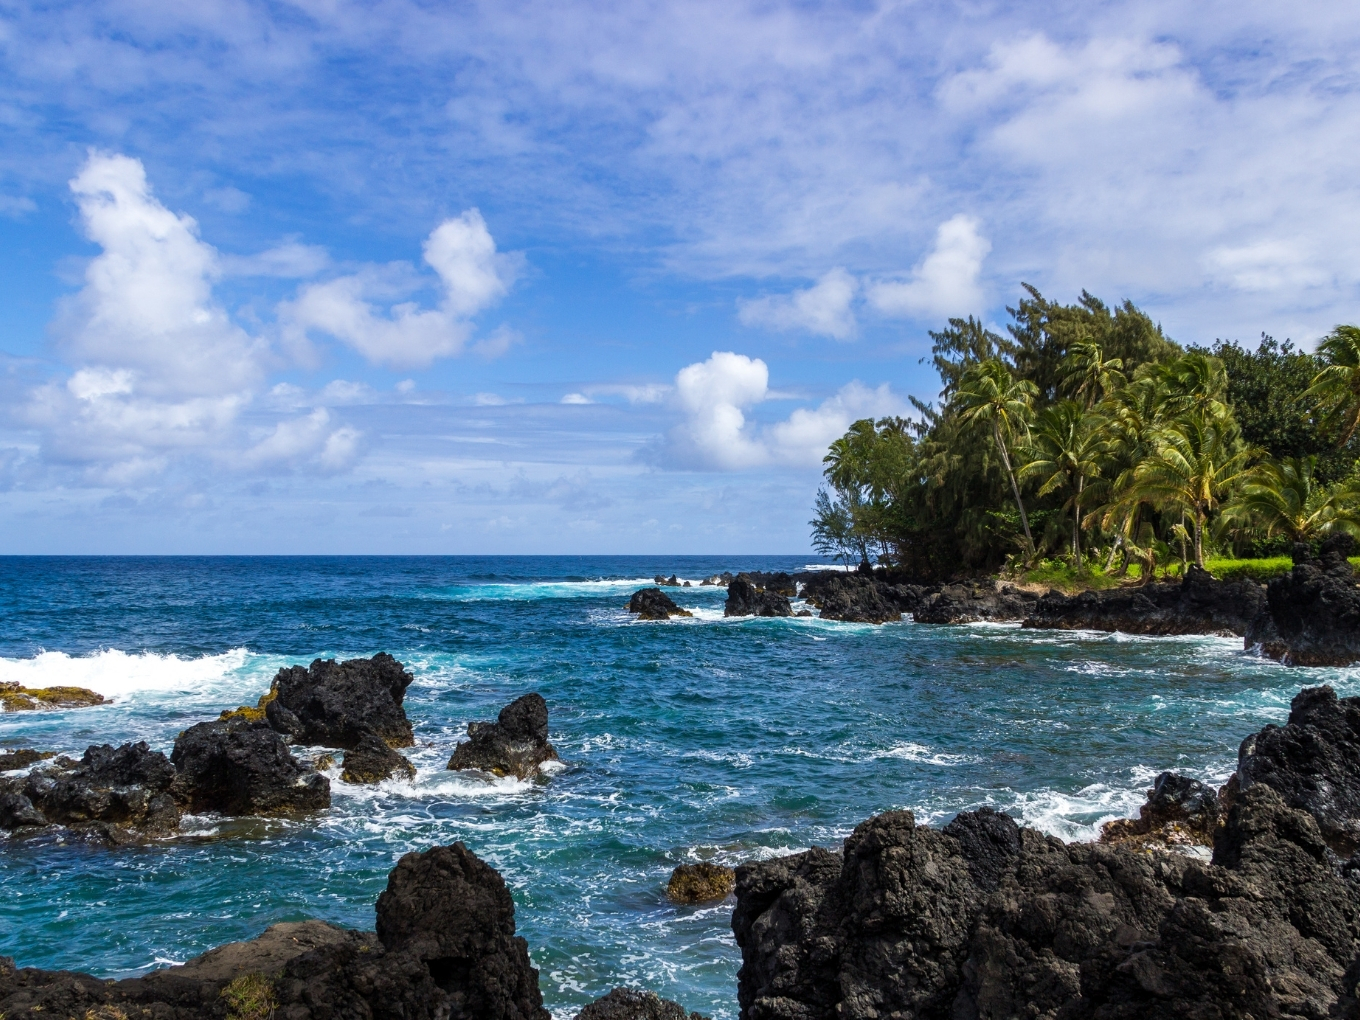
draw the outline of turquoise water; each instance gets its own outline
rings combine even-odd
[[[1237,640],[1025,631],[1006,625],[943,627],[721,618],[723,588],[672,591],[696,619],[638,624],[623,609],[629,595],[658,572],[695,580],[722,569],[799,569],[807,558],[464,557],[460,558],[0,558],[0,680],[90,686],[114,700],[93,710],[0,716],[0,746],[35,746],[77,755],[90,743],[144,739],[165,752],[183,727],[259,697],[282,665],[391,651],[416,675],[405,705],[415,727],[417,783],[354,788],[332,773],[332,810],[300,821],[189,819],[180,837],[118,850],[41,838],[0,838],[0,952],[26,965],[126,976],[256,934],[270,923],[312,917],[371,928],[374,902],[394,861],[406,851],[461,840],[500,870],[514,893],[519,931],[529,942],[547,1006],[560,1018],[617,984],[643,985],[717,1018],[734,1018],[738,954],[729,930],[730,905],[677,909],[663,895],[673,865],[704,858],[732,864],[838,842],[867,815],[902,807],[937,825],[966,808],[989,803],[1064,839],[1090,839],[1104,820],[1134,813],[1152,776],[1166,767],[1219,783],[1231,772],[1240,738],[1267,722],[1282,720],[1298,687],[1328,681],[1344,694],[1360,693],[1360,670],[1293,670],[1243,652]],[[530,689],[545,695],[563,768],[539,782],[489,781],[443,769],[465,727]]]

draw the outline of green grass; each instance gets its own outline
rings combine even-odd
[[[221,997],[226,999],[229,1007],[228,1020],[269,1020],[273,1017],[276,1007],[273,982],[267,977],[252,973],[237,977],[222,990]]]
[[[1040,560],[1034,568],[1021,572],[1018,579],[1024,583],[1044,585],[1067,591],[1108,588],[1118,586],[1121,582],[1120,578],[1106,575],[1101,567],[1089,565],[1079,573],[1067,560]]]

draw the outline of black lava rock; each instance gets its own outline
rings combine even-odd
[[[415,778],[416,770],[404,756],[391,748],[377,734],[369,733],[362,737],[356,747],[346,751],[343,760],[342,780],[349,783],[370,784],[381,782],[397,775],[410,781]]]
[[[589,1004],[577,1014],[574,1020],[709,1020],[697,1013],[686,1013],[683,1007],[674,1001],[662,999],[653,992],[619,987]]]
[[[452,770],[476,769],[500,776],[513,776],[523,779],[533,776],[544,762],[557,759],[557,753],[548,740],[548,711],[546,701],[536,692],[523,696],[501,710],[496,722],[473,722],[468,725],[468,741],[458,744],[448,766]]]
[[[414,743],[412,728],[402,706],[405,690],[414,679],[402,664],[384,652],[370,658],[341,661],[316,659],[307,669],[297,666],[280,670],[272,684],[273,699],[265,706],[266,717],[270,726],[300,743],[347,749],[355,747],[364,734],[374,732],[392,747],[408,747]]]
[[[1217,790],[1199,781],[1167,771],[1157,776],[1137,819],[1120,819],[1108,823],[1102,828],[1101,843],[1132,842],[1212,846],[1217,834],[1221,812]]]
[[[1296,546],[1292,573],[1269,582],[1266,603],[1245,632],[1244,643],[1247,650],[1258,646],[1264,654],[1296,666],[1342,666],[1360,662],[1360,587],[1348,558],[1355,551],[1352,537],[1340,533],[1325,540],[1319,558],[1313,558],[1307,546]]]
[[[819,609],[821,618],[840,621],[879,624],[900,621],[903,612],[913,611],[920,605],[920,598],[916,590],[908,586],[890,585],[870,575],[828,571],[812,575],[804,584],[803,592],[804,598]]]
[[[226,815],[282,816],[323,809],[330,806],[330,785],[325,776],[303,766],[292,755],[279,733],[262,724],[236,718],[199,723],[177,736],[171,758],[178,771],[173,792],[186,810],[196,813],[215,812]]]
[[[692,617],[692,613],[679,607],[666,593],[657,588],[646,588],[634,593],[627,606],[628,612],[637,614],[640,620],[665,620],[672,616]]]
[[[728,586],[728,595],[724,608],[724,617],[756,616],[767,617],[788,617],[793,614],[788,597],[774,592],[759,588],[740,574]]]
[[[934,624],[958,624],[984,621],[997,622],[1021,620],[1029,615],[1038,599],[1036,594],[1006,583],[959,583],[943,585],[935,592],[923,596],[912,614],[916,622]]]

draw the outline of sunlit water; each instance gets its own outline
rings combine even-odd
[[[629,595],[659,571],[695,580],[722,569],[796,569],[805,558],[470,558],[0,559],[0,680],[93,687],[114,700],[98,709],[0,715],[0,743],[80,754],[88,744],[142,739],[167,752],[185,726],[259,697],[280,666],[391,651],[416,675],[405,702],[417,736],[415,785],[348,786],[331,770],[333,808],[303,821],[188,819],[182,836],[117,850],[44,838],[0,839],[0,951],[25,965],[125,976],[257,934],[269,923],[313,917],[368,929],[388,871],[401,853],[460,840],[500,870],[515,895],[518,929],[528,940],[547,1006],[561,1018],[617,984],[643,985],[715,1017],[734,1017],[738,953],[729,930],[730,904],[675,908],[663,897],[668,872],[681,861],[741,862],[839,842],[861,819],[885,809],[908,808],[933,825],[966,808],[989,803],[1064,839],[1091,839],[1102,821],[1134,813],[1152,776],[1166,767],[1218,783],[1231,772],[1240,738],[1268,721],[1281,721],[1298,687],[1329,681],[1344,694],[1360,691],[1360,670],[1292,670],[1244,653],[1236,640],[1025,631],[1015,626],[852,625],[809,619],[722,619],[723,588],[672,590],[696,619],[638,624],[623,609]],[[489,781],[443,768],[465,727],[530,689],[545,695],[563,768],[538,782]]]

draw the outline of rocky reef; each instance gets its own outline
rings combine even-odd
[[[732,892],[735,885],[735,872],[732,868],[707,862],[700,862],[696,864],[681,864],[674,868],[667,885],[667,896],[672,902],[680,904],[691,904],[717,901],[725,898]]]
[[[913,612],[920,604],[924,591],[920,586],[888,584],[871,576],[829,571],[810,575],[803,585],[803,597],[819,610],[821,618],[841,621],[879,624],[900,621],[904,612]]]
[[[96,1017],[102,1020],[148,1016],[160,1020],[222,1020],[243,1014],[239,1004],[246,1000],[259,1009],[255,1016],[295,1020],[338,1020],[342,1018],[384,1018],[416,1020],[548,1020],[525,941],[516,935],[513,902],[500,874],[458,843],[404,856],[390,874],[387,887],[378,899],[376,932],[351,931],[317,921],[276,925],[254,940],[222,946],[187,963],[134,979],[107,982],[84,974],[15,968],[13,959],[0,958],[0,1016]]]
[[[85,707],[104,704],[107,700],[96,692],[84,688],[69,686],[58,686],[43,688],[27,688],[16,682],[0,682],[0,709],[6,712]]]
[[[1355,543],[1349,535],[1341,534],[1325,539],[1316,558],[1305,543],[1294,546],[1294,566],[1288,575],[1271,581],[1267,587],[1266,603],[1245,631],[1244,643],[1247,648],[1259,647],[1264,654],[1296,666],[1342,666],[1360,662],[1360,586],[1348,558],[1354,553]]]
[[[633,594],[627,606],[628,612],[636,614],[640,620],[666,620],[672,616],[691,617],[692,613],[679,607],[669,596],[658,587],[639,590]]]
[[[765,617],[788,617],[793,615],[789,598],[778,592],[759,587],[744,575],[738,575],[728,586],[728,594],[724,607],[724,617],[756,616]]]
[[[501,709],[496,722],[470,722],[467,731],[469,740],[458,744],[447,768],[453,770],[473,769],[504,777],[509,775],[524,780],[537,773],[544,762],[558,759],[556,751],[548,741],[548,712],[546,701],[538,693],[529,693]]]
[[[414,742],[413,731],[402,704],[405,692],[414,678],[401,663],[385,652],[371,658],[342,661],[315,659],[308,668],[297,666],[280,670],[271,687],[272,698],[264,706],[269,726],[303,744],[349,749],[356,747],[365,733],[373,732],[391,747],[410,747]]]
[[[341,777],[345,782],[357,784],[373,784],[398,776],[409,781],[415,778],[416,770],[409,760],[389,746],[373,732],[362,736],[356,747],[346,751],[343,760],[343,769]]]
[[[262,724],[235,719],[198,723],[177,736],[170,759],[177,771],[174,781],[175,795],[188,811],[241,815],[279,816],[323,809],[330,805],[329,780],[296,760],[278,733]]]
[[[1265,605],[1266,591],[1263,585],[1248,579],[1221,582],[1198,566],[1191,565],[1180,583],[1154,583],[1132,588],[1126,587],[1068,595],[1053,590],[1035,602],[1023,623],[1024,627],[1059,629],[1084,629],[1154,635],[1206,634],[1224,636],[1242,636]]]

